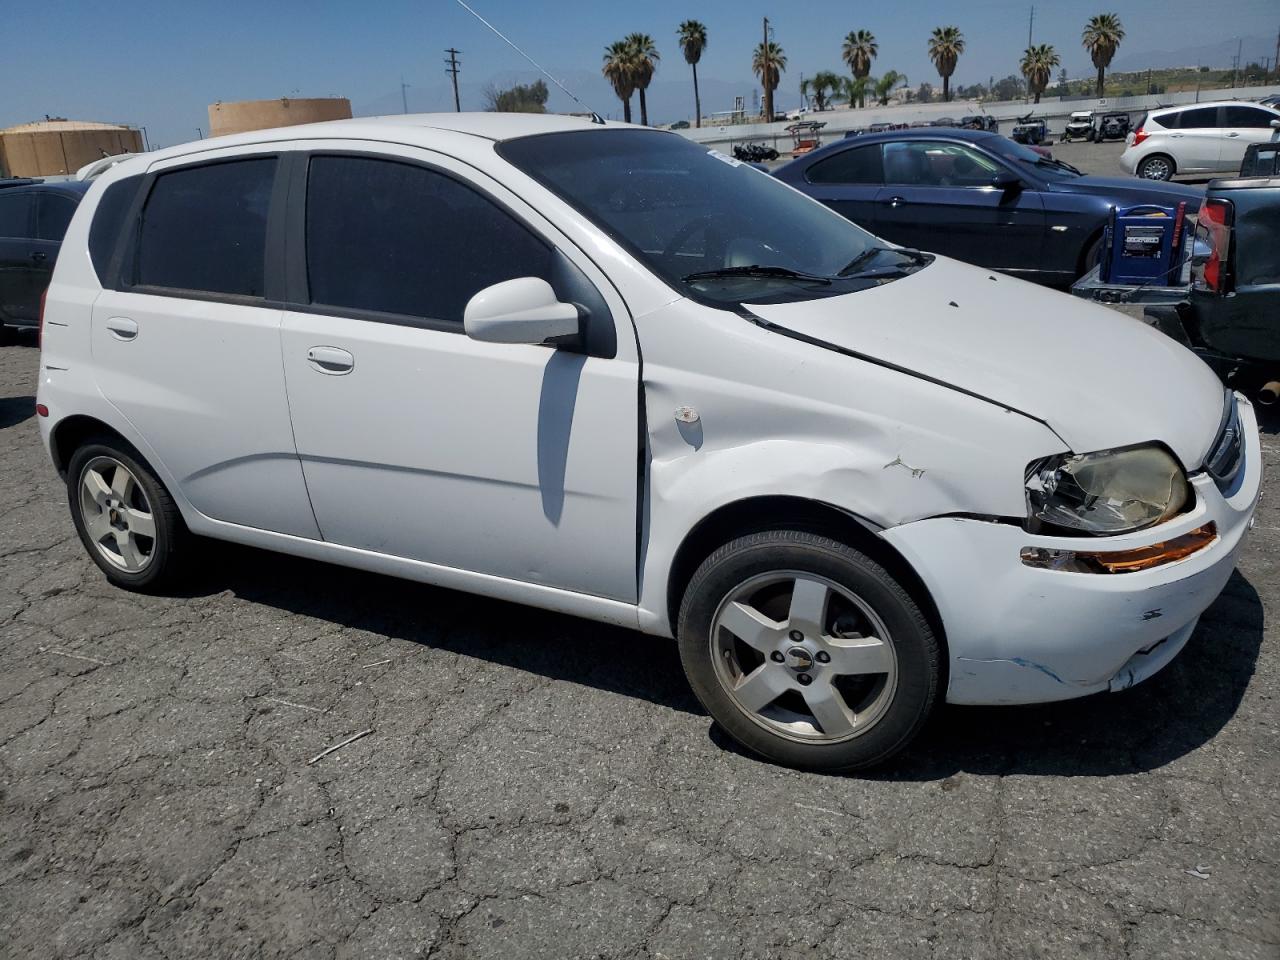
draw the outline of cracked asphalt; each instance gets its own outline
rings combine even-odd
[[[209,544],[207,568],[185,596],[145,598],[108,587],[75,539],[61,486],[41,451],[32,407],[38,355],[31,340],[0,353],[0,956],[28,958],[670,958],[1280,958],[1280,641],[1274,619],[1280,599],[1280,502],[1265,498],[1240,568],[1181,656],[1164,672],[1130,692],[1038,708],[943,708],[911,750],[890,768],[857,778],[809,775],[770,766],[735,751],[688,693],[673,644],[585,621],[246,549]],[[1263,445],[1273,478],[1280,460],[1280,418],[1270,417]],[[373,732],[308,766],[323,749],[371,727]]]

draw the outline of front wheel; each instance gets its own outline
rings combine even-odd
[[[810,770],[843,771],[878,764],[904,748],[923,726],[935,702],[941,672],[940,645],[915,599],[885,568],[859,550],[825,537],[801,531],[770,531],[745,536],[721,547],[699,566],[686,591],[679,615],[678,637],[682,661],[696,695],[721,727],[743,746],[775,762]]]
[[[91,558],[113,584],[133,591],[152,592],[168,589],[182,578],[192,539],[170,494],[133,448],[113,438],[101,438],[89,442],[77,449],[68,465],[67,484],[69,504],[75,528]]]
[[[1164,155],[1154,154],[1143,159],[1138,168],[1137,175],[1141,178],[1162,181],[1167,181],[1171,179],[1175,171],[1174,160]]]

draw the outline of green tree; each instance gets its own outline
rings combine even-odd
[[[821,111],[828,109],[831,96],[839,92],[843,85],[843,77],[828,69],[816,72],[813,77],[805,80],[804,84],[813,97],[816,110]]]
[[[905,85],[908,81],[907,76],[895,70],[889,70],[876,81],[874,85],[875,96],[879,105],[884,106],[888,104],[890,95],[895,88]]]
[[[1104,96],[1105,71],[1111,62],[1125,33],[1118,15],[1113,13],[1103,13],[1090,18],[1082,35],[1082,44],[1089,52],[1093,63],[1097,70],[1096,96],[1100,98]]]
[[[960,29],[956,25],[934,28],[928,44],[929,57],[934,64],[943,82],[943,101],[950,101],[950,78],[954,72],[959,56],[965,50],[965,42]]]
[[[517,84],[508,89],[502,90],[490,84],[484,91],[487,110],[497,112],[536,113],[545,113],[549,92],[547,85],[540,79],[528,85]]]
[[[1027,82],[1036,104],[1040,102],[1041,95],[1046,88],[1051,77],[1053,69],[1060,65],[1060,59],[1051,44],[1040,44],[1026,48],[1020,64],[1020,69]]]
[[[605,48],[602,72],[623,104],[624,120],[627,124],[632,122],[631,97],[635,90],[635,67],[632,49],[626,41],[617,41]]]
[[[632,33],[625,40],[631,49],[635,87],[639,94],[641,124],[648,125],[646,94],[646,90],[652,79],[660,57],[653,40],[648,34]]]
[[[786,69],[787,59],[783,49],[775,42],[769,41],[767,45],[763,42],[757,45],[753,54],[752,71],[760,80],[764,92],[763,109],[766,122],[773,121],[773,94],[780,82],[781,74]]]
[[[868,76],[862,77],[844,78],[841,95],[846,98],[851,108],[861,103],[865,104],[866,93],[872,84],[872,78]]]
[[[695,103],[695,126],[700,128],[701,122],[700,99],[697,74],[697,66],[703,52],[707,45],[707,31],[705,25],[695,20],[686,20],[677,28],[678,40],[686,61],[692,68]]]
[[[873,34],[866,30],[856,30],[846,35],[842,50],[842,59],[850,69],[855,79],[865,79],[869,77],[872,61],[878,55],[878,45]],[[865,106],[865,93],[859,100],[859,106]]]

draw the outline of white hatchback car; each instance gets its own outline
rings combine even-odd
[[[1248,146],[1253,143],[1270,141],[1280,135],[1280,111],[1264,105],[1239,101],[1227,101],[1216,103],[1204,103],[1154,110],[1148,113],[1128,135],[1126,149],[1121,157],[1121,165],[1127,172],[1147,179],[1168,180],[1176,174],[1238,172]]]
[[[74,216],[44,309],[38,410],[43,438],[67,488],[74,527],[109,581],[132,590],[162,589],[208,536],[452,587],[677,638],[692,686],[714,718],[740,742],[777,762],[844,770],[884,760],[912,739],[939,698],[964,704],[1041,702],[1130,687],[1170,662],[1230,576],[1260,490],[1261,460],[1253,409],[1187,350],[1137,321],[1009,277],[883,242],[772,177],[672,133],[565,117],[451,114],[333,122],[182,145],[105,170]]]

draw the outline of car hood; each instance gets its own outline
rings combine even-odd
[[[1082,453],[1154,441],[1166,443],[1189,471],[1200,467],[1221,423],[1224,389],[1209,367],[1188,350],[1150,326],[1111,309],[1006,276],[941,258],[908,277],[855,293],[795,303],[745,306],[768,324],[832,349],[848,352],[1010,408],[1047,424],[1074,452]]]
[[[1176,207],[1178,202],[1186,201],[1188,213],[1196,213],[1204,196],[1204,187],[1140,179],[1135,177],[1108,177],[1088,175],[1067,180],[1052,181],[1047,188],[1052,192],[1083,193],[1113,198],[1127,205],[1150,203]]]

